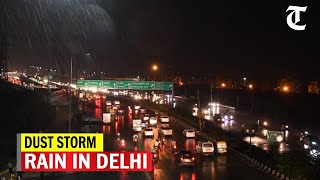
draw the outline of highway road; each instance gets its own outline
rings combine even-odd
[[[272,177],[252,167],[238,157],[229,153],[223,155],[217,154],[212,157],[202,158],[198,155],[196,157],[197,163],[195,167],[177,167],[174,162],[172,152],[169,146],[171,141],[173,140],[177,141],[178,148],[195,151],[196,141],[201,139],[187,139],[182,135],[183,127],[174,121],[170,121],[170,125],[173,130],[173,136],[166,138],[165,144],[168,145],[161,149],[159,161],[154,164],[154,172],[139,172],[122,173],[118,172],[94,173],[96,172],[89,173],[83,172],[66,174],[58,176],[50,176],[45,179],[60,180],[104,179],[156,179],[181,179],[179,180],[189,179],[193,180],[198,179],[239,179],[241,176],[241,179],[272,179]],[[110,125],[91,125],[90,129],[88,125],[85,125],[83,130],[89,132],[102,132],[105,136],[105,151],[112,151],[119,150],[119,148],[116,144],[116,133],[121,133],[121,138],[125,139],[127,143],[125,150],[129,151],[142,150],[152,150],[154,141],[157,136],[157,130],[155,131],[155,138],[144,138],[140,131],[137,147],[135,148],[132,141],[132,136],[136,133],[132,129],[132,117],[138,112],[133,112],[132,116],[128,112],[128,106],[122,103],[121,108],[125,110],[123,114],[118,116],[118,118]],[[98,108],[84,108],[94,120],[101,120],[102,114],[105,110]],[[96,105],[101,105],[102,101],[96,100]],[[128,104],[133,108],[133,104]]]

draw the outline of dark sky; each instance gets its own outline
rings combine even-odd
[[[163,71],[173,70],[177,72],[197,74],[211,74],[222,73],[233,76],[264,77],[280,77],[286,75],[297,77],[311,77],[320,78],[319,67],[314,64],[320,60],[319,49],[319,16],[319,3],[315,1],[292,0],[288,1],[270,0],[259,1],[255,0],[238,1],[178,0],[7,0],[5,12],[8,16],[8,29],[7,36],[10,42],[9,57],[10,67],[20,67],[24,65],[38,65],[55,67],[63,74],[67,72],[69,59],[72,54],[79,63],[86,63],[87,66],[119,76],[133,73],[142,74],[148,71],[151,63],[160,63]],[[301,15],[301,24],[307,24],[305,31],[295,31],[289,28],[286,23],[288,5],[307,5],[307,12]],[[90,58],[84,56],[85,53],[91,53]]]

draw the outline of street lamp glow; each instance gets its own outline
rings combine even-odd
[[[287,86],[283,86],[282,90],[285,92],[288,92],[289,91],[289,87]]]
[[[158,65],[153,65],[152,68],[153,71],[157,71],[158,69]]]
[[[251,84],[250,83],[248,87],[251,89],[253,89],[253,85]]]
[[[226,87],[226,84],[224,83],[221,84],[222,87]]]

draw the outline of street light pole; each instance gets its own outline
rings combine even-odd
[[[212,82],[210,87],[211,87],[210,91],[211,89],[211,103],[213,101],[212,92]]]
[[[249,84],[249,86],[248,86],[251,91],[251,112],[253,112],[254,108],[254,88],[253,84]]]
[[[71,132],[71,127],[72,111],[72,86],[71,88],[72,80],[72,68],[73,60],[71,55],[70,66],[70,87],[69,85],[70,91],[70,97],[69,112],[69,132]]]
[[[202,123],[201,116],[202,114],[201,113],[200,98],[199,94],[199,90],[197,90],[198,100],[198,111],[199,125],[200,132],[202,129]]]
[[[253,89],[252,87],[251,94],[251,112],[253,112],[254,108],[254,96]]]
[[[251,145],[252,141],[251,143],[252,134],[252,130],[251,128],[249,133],[250,137],[250,150],[248,151],[251,151],[251,149],[252,143]]]

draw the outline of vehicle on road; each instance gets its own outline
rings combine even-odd
[[[134,108],[135,110],[139,110],[141,107],[142,106],[135,105]]]
[[[169,128],[170,126],[170,124],[168,123],[161,123],[161,126],[159,127]]]
[[[138,138],[138,134],[134,134],[133,136],[133,140],[135,147],[137,144]]]
[[[320,141],[319,137],[309,134],[303,134],[301,138],[300,136],[300,141],[302,144],[304,148],[305,149],[311,149],[320,150]]]
[[[221,154],[224,153],[228,152],[227,151],[227,145],[225,141],[217,141],[216,146],[217,144],[217,152]]]
[[[112,105],[111,101],[106,101],[106,105],[108,106],[112,106]]]
[[[153,147],[157,149],[159,148],[160,150],[161,144],[161,143],[159,138],[157,138],[154,143]]]
[[[133,119],[133,130],[136,131],[141,131],[142,129],[142,125],[141,127],[142,122],[141,119]]]
[[[214,114],[213,117],[213,119],[215,122],[223,120],[222,119],[222,118],[221,114]]]
[[[126,144],[124,139],[123,138],[120,142],[120,146],[122,150],[124,149]]]
[[[141,123],[141,128],[144,128],[148,127],[148,122],[144,120],[142,120]]]
[[[175,155],[175,161],[178,165],[179,166],[194,166],[196,162],[195,160],[195,156],[192,153],[192,152],[184,150],[179,150],[181,151],[177,151],[174,155]]]
[[[241,130],[245,132],[244,133],[250,134],[251,136],[255,135],[258,129],[258,124],[246,124],[242,126],[243,129]]]
[[[146,109],[142,108],[140,108],[139,111],[141,114],[146,113]]]
[[[116,100],[114,101],[114,105],[120,105],[120,101]]]
[[[103,113],[103,123],[108,124],[112,123],[111,122],[111,113]]]
[[[196,145],[196,150],[197,152],[207,156],[209,155],[213,155],[214,153],[214,146],[212,142],[208,141],[206,142],[198,141]]]
[[[147,137],[154,137],[154,133],[153,128],[149,127],[145,129],[144,132],[144,136]]]
[[[193,129],[187,129],[183,131],[184,136],[187,138],[195,138],[196,134],[196,131]]]
[[[172,132],[173,132],[171,128],[169,127],[171,126],[163,125],[163,123],[159,129],[159,134],[161,134],[165,136],[172,136]]]
[[[147,121],[150,119],[149,114],[144,114],[142,118],[142,120]]]
[[[152,153],[152,158],[153,156],[152,161],[154,162],[158,161],[159,157],[158,153],[157,148],[153,150]]]
[[[163,116],[159,119],[161,119],[161,123],[169,123],[170,119],[170,118],[166,116]]]
[[[151,117],[149,121],[149,124],[153,126],[157,124],[157,118],[155,117]]]
[[[289,130],[289,126],[287,122],[285,121],[284,120],[281,124],[281,130],[286,131],[284,130]]]

